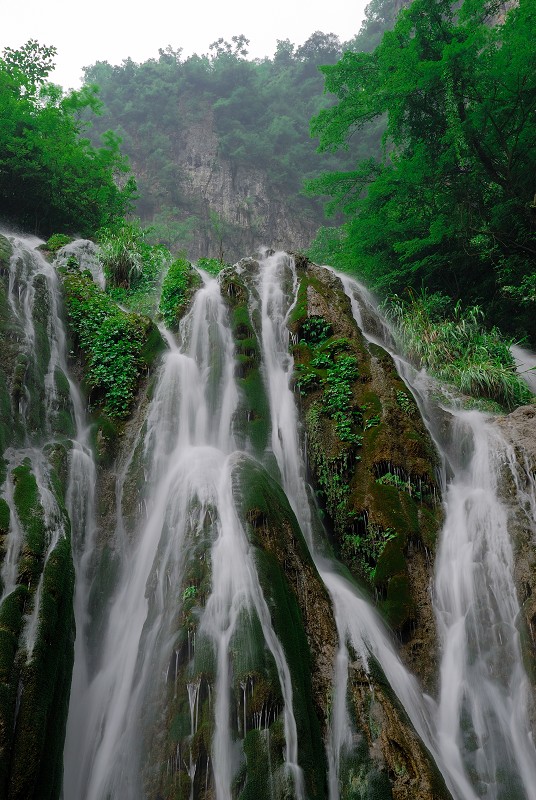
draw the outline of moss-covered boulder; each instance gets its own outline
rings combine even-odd
[[[269,405],[261,372],[261,354],[258,336],[258,326],[256,326],[250,301],[250,291],[247,280],[247,273],[257,274],[259,263],[252,259],[244,259],[235,267],[226,267],[220,274],[219,279],[222,296],[229,310],[230,325],[235,344],[236,380],[241,396],[241,400],[234,424],[242,447],[250,447],[260,457],[266,449],[270,430]]]
[[[305,423],[309,463],[319,499],[326,512],[336,553],[357,577],[367,585],[390,625],[400,633],[406,658],[430,688],[434,677],[436,644],[434,621],[428,589],[435,541],[441,517],[436,480],[437,457],[410,391],[401,379],[389,354],[379,346],[369,344],[356,326],[349,301],[338,278],[325,269],[309,264],[301,270],[298,297],[290,322],[294,341],[295,387]]]
[[[166,325],[170,330],[177,331],[182,318],[186,313],[196,291],[202,284],[202,280],[199,274],[193,267],[191,263],[184,259],[176,259],[170,266],[163,281],[159,307],[159,311]]]
[[[164,348],[165,344],[155,323],[147,317],[122,310],[93,280],[89,272],[64,270],[62,276],[68,325],[80,359],[79,371],[97,420],[96,437],[97,454],[104,460],[113,456],[117,437],[122,431],[123,422],[130,414],[142,380]]]

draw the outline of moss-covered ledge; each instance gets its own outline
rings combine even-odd
[[[431,689],[435,671],[436,634],[429,590],[435,541],[441,518],[436,479],[437,457],[414,400],[386,351],[367,342],[354,322],[351,306],[338,278],[330,271],[301,260],[297,302],[290,320],[295,366],[295,386],[305,426],[310,473],[333,536],[334,550],[355,576],[365,583],[390,625],[398,632],[405,656],[427,687]]]
[[[76,270],[62,269],[61,273],[68,328],[72,341],[77,362],[75,369],[89,400],[89,404],[95,420],[95,442],[97,458],[101,462],[109,461],[115,453],[117,442],[134,407],[143,381],[166,346],[156,324],[148,317],[123,310],[94,282],[90,273]]]

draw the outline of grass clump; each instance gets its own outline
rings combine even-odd
[[[56,253],[60,249],[71,242],[71,237],[67,235],[59,233],[55,233],[47,241],[45,245],[46,250],[52,253]]]
[[[440,380],[453,385],[466,394],[495,401],[507,411],[531,401],[534,396],[524,381],[518,376],[514,359],[510,351],[511,341],[504,339],[497,328],[487,329],[484,325],[484,313],[478,305],[464,308],[459,301],[449,314],[449,299],[439,293],[428,294],[424,289],[419,296],[410,293],[407,299],[396,295],[391,298],[387,306],[388,315],[395,322],[396,332],[402,346],[410,358],[420,363],[434,376]]]
[[[199,258],[197,261],[197,267],[202,270],[213,276],[217,276],[223,268],[232,266],[219,259],[215,258]]]
[[[147,241],[147,237],[151,230],[142,228],[139,222],[135,221],[123,221],[121,225],[110,228],[101,229],[98,234],[100,248],[99,257],[107,282],[107,292],[114,301],[121,304],[138,313],[151,316],[155,313],[158,302],[158,291],[162,273],[171,261],[172,257],[168,249],[161,245],[150,245]]]

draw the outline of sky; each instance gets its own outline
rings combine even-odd
[[[175,0],[152,0],[142,3],[137,0],[92,0],[88,3],[75,3],[71,0],[22,0],[19,6],[13,3],[4,11],[0,28],[0,51],[7,46],[16,49],[30,39],[36,39],[42,44],[57,47],[56,69],[48,78],[66,88],[79,88],[83,76],[82,68],[102,60],[116,65],[129,57],[138,63],[158,56],[158,49],[170,45],[175,49],[183,48],[183,55],[209,53],[209,44],[221,37],[230,41],[233,35],[243,34],[250,40],[249,59],[274,55],[277,39],[289,39],[299,46],[316,30],[337,34],[343,42],[351,38],[359,31],[367,0],[273,0],[261,3],[254,0],[190,0],[186,3]]]

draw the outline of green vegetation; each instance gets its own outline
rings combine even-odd
[[[222,269],[232,266],[227,264],[219,259],[213,258],[199,258],[197,261],[197,267],[211,275],[216,276],[219,274]]]
[[[388,313],[395,322],[402,346],[411,358],[424,366],[439,379],[458,387],[465,394],[492,399],[508,410],[531,401],[532,394],[525,382],[518,376],[514,359],[509,348],[511,342],[505,340],[495,327],[488,331],[484,326],[484,315],[482,309],[476,306],[463,309],[459,301],[449,317],[444,315],[447,299],[442,295],[430,295],[424,291],[418,296],[410,294],[407,300],[397,296],[392,298],[387,306]],[[406,403],[399,400],[403,409]]]
[[[85,87],[80,91],[63,95],[59,87],[47,82],[56,50],[31,40],[17,50],[5,48],[0,59],[0,215],[34,231],[46,234],[75,230],[86,235],[122,216],[129,210],[135,187],[133,179],[127,179],[128,168],[125,159],[119,154],[119,138],[111,132],[104,133],[101,142],[93,146],[85,135],[89,124],[81,119],[93,117],[100,107],[94,87]],[[123,188],[118,187],[115,178],[121,173]]]
[[[124,151],[133,165],[139,185],[138,215],[154,227],[154,235],[174,251],[227,253],[232,258],[244,256],[240,244],[246,227],[251,232],[259,229],[258,206],[255,196],[244,196],[238,201],[236,222],[223,217],[211,204],[210,195],[191,191],[193,169],[212,166],[214,158],[227,160],[234,181],[243,169],[260,171],[269,191],[293,213],[314,225],[324,220],[321,201],[301,194],[303,178],[317,176],[322,169],[346,168],[352,163],[346,154],[318,154],[308,132],[310,117],[332,101],[322,93],[322,79],[317,66],[335,63],[344,48],[335,35],[316,32],[300,47],[287,40],[279,41],[274,57],[251,61],[247,57],[247,40],[242,36],[233,37],[232,42],[215,41],[206,54],[184,58],[180,50],[160,49],[158,58],[138,64],[128,58],[118,67],[100,61],[85,70],[86,86],[99,85],[104,114],[94,123],[94,133],[113,128],[121,135]],[[205,144],[192,155],[192,137],[205,136]],[[355,151],[370,154],[370,143],[355,142]]]
[[[379,525],[365,524],[365,530],[364,535],[355,534],[347,534],[343,537],[342,552],[346,560],[350,561],[357,555],[360,561],[361,569],[369,580],[373,582],[375,578],[377,565],[389,541],[397,537],[397,532],[391,528],[382,529]]]
[[[358,362],[354,356],[345,352],[349,345],[348,340],[332,337],[332,326],[320,316],[311,316],[306,319],[301,327],[302,338],[298,345],[304,360],[296,365],[296,374],[295,383],[301,394],[323,388],[322,410],[331,419],[335,421],[338,436],[341,441],[360,445],[363,437],[355,432],[356,423],[362,423],[361,411],[354,406],[352,386],[359,376]],[[309,358],[304,357],[307,350]]]
[[[163,282],[159,307],[159,311],[167,327],[173,330],[177,329],[181,318],[185,311],[195,290],[201,285],[201,279],[190,263],[184,259],[176,259],[170,266]]]
[[[384,294],[425,285],[430,292],[441,291],[466,304],[484,306],[488,323],[536,342],[536,296],[534,288],[536,161],[536,53],[526,32],[536,27],[535,3],[522,0],[509,10],[504,21],[497,22],[498,4],[484,0],[465,0],[461,7],[446,0],[416,0],[399,15],[394,30],[386,32],[372,53],[347,52],[337,64],[323,67],[327,91],[337,95],[337,104],[318,113],[311,128],[325,152],[343,147],[373,120],[387,120],[382,157],[358,161],[352,170],[330,172],[310,184],[310,191],[330,196],[330,212],[344,213],[346,222],[338,228],[321,230],[310,256],[360,276],[369,286]]]
[[[97,233],[99,248],[99,256],[106,279],[106,292],[115,302],[126,306],[133,311],[153,317],[157,310],[159,289],[162,274],[173,258],[168,249],[162,245],[151,245],[148,240],[152,229],[143,227],[138,219],[121,221],[112,227],[100,229]]]
[[[53,234],[47,241],[45,245],[46,250],[52,253],[56,253],[58,250],[66,245],[71,241],[71,237],[65,234]]]
[[[69,323],[87,363],[86,379],[90,392],[90,400],[93,406],[102,406],[103,411],[112,418],[119,420],[128,416],[143,372],[150,364],[161,345],[160,335],[154,324],[149,318],[122,311],[93,281],[89,273],[64,271],[63,278],[65,300]]]

